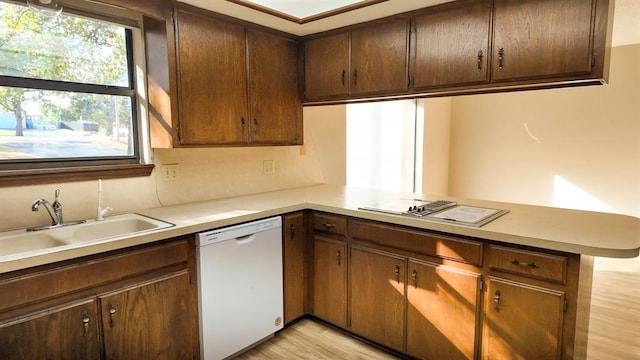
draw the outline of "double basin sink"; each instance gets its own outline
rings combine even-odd
[[[84,223],[65,226],[54,227],[44,230],[35,231],[17,230],[0,233],[0,261],[13,260],[23,256],[44,254],[100,242],[116,240],[155,230],[171,227],[175,224],[133,213],[107,217],[102,221],[89,220]]]

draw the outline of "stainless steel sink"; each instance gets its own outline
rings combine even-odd
[[[103,221],[89,220],[85,223],[74,225],[54,228],[32,232],[28,232],[24,230],[19,230],[0,233],[0,261],[5,261],[15,259],[21,256],[29,255],[44,254],[80,246],[84,244],[116,240],[151,231],[175,226],[175,224],[137,214],[132,213],[108,217]]]

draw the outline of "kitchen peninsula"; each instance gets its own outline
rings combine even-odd
[[[486,353],[497,354],[502,344],[501,326],[513,334],[528,333],[528,341],[536,337],[541,328],[552,335],[531,347],[530,341],[525,348],[532,352],[542,349],[553,358],[583,358],[585,354],[593,256],[628,258],[637,256],[640,248],[640,219],[629,216],[466,199],[452,199],[460,204],[509,210],[506,214],[480,228],[360,210],[362,206],[418,195],[329,185],[318,185],[244,196],[149,209],[140,209],[138,213],[173,223],[173,227],[62,251],[0,260],[0,286],[10,286],[14,274],[23,275],[43,267],[50,271],[60,262],[61,266],[82,258],[97,259],[103,255],[168,243],[165,256],[185,257],[171,261],[187,264],[171,273],[171,286],[193,291],[193,286],[181,280],[196,259],[192,233],[284,214],[284,235],[292,229],[288,222],[292,215],[301,215],[307,218],[300,257],[285,252],[285,294],[287,285],[287,261],[304,261],[302,298],[293,300],[302,304],[300,316],[309,314],[383,345],[392,350],[419,357],[430,356],[420,351],[438,351],[451,349],[451,339],[434,349],[425,349],[415,338],[422,327],[417,318],[437,322],[418,303],[416,289],[440,289],[425,299],[446,315],[448,309],[456,309],[451,316],[466,316],[447,323],[468,322],[466,333],[455,347],[463,354]],[[380,303],[367,302],[371,290],[399,311],[390,324],[375,317],[368,324],[364,316],[371,306],[381,313]],[[344,310],[337,318],[323,312],[322,304],[333,299],[323,298],[322,286],[344,290],[343,300],[331,307]],[[375,284],[356,278],[363,271],[381,275],[384,282]],[[331,283],[322,275],[335,272],[341,275],[340,284]],[[452,290],[458,295],[453,300],[437,293]],[[447,333],[456,329],[441,327],[438,332],[448,339]],[[534,327],[528,329],[516,328],[521,320]],[[176,299],[179,306],[195,310],[195,304],[182,304]],[[520,307],[527,310],[514,315],[513,310]],[[398,330],[377,333],[377,328]],[[183,239],[181,244],[166,239]],[[420,196],[424,201],[438,199]],[[322,259],[325,253],[333,260]]]

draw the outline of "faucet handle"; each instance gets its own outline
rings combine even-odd
[[[60,193],[60,189],[56,189],[55,192],[55,198],[53,203],[52,206],[58,219],[58,223],[63,223],[62,205],[58,200]]]

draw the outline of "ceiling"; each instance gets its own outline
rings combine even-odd
[[[251,6],[251,4],[256,4],[262,7],[274,10],[281,13],[286,14],[299,20],[300,20],[339,9],[362,3],[362,7],[372,3],[371,1],[363,0],[331,0],[315,1],[293,0],[227,0],[234,2]]]
[[[262,12],[250,7],[241,5],[226,0],[178,0],[181,2],[262,25],[296,35],[301,36],[324,31],[387,16],[443,3],[451,1],[452,0],[392,0],[377,2],[372,5],[312,21],[300,23]],[[640,44],[640,0],[615,0],[615,6],[612,45],[619,46],[634,44]],[[329,4],[334,8],[343,7],[349,3],[358,3],[363,1],[336,0],[312,1],[312,3],[324,3],[322,7],[309,6],[309,0],[244,0],[255,4],[260,1],[267,1],[262,5],[281,12],[290,11],[290,15],[299,19],[303,19],[312,15],[325,12],[331,8],[323,6]],[[287,5],[292,10],[287,10]]]

